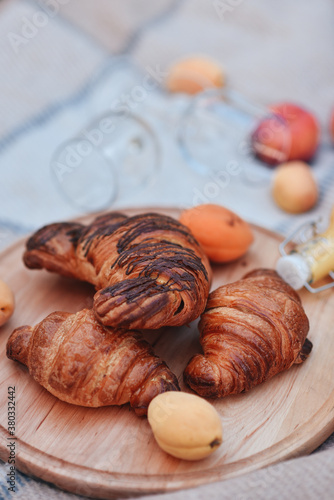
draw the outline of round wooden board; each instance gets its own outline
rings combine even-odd
[[[66,490],[98,498],[140,495],[193,487],[206,483],[232,477],[291,457],[311,452],[334,431],[334,365],[333,361],[334,343],[332,328],[334,305],[333,290],[314,296],[304,290],[300,292],[311,325],[309,337],[315,346],[308,360],[245,394],[212,402],[221,415],[224,429],[224,441],[218,451],[203,461],[187,462],[168,456],[156,445],[146,418],[138,418],[128,406],[93,409],[73,406],[56,399],[31,378],[26,368],[6,358],[5,349],[7,338],[13,329],[24,324],[34,325],[54,310],[76,311],[92,304],[93,286],[41,271],[26,270],[21,260],[25,242],[20,241],[0,255],[0,275],[12,288],[16,297],[16,310],[8,324],[1,328],[1,359],[0,370],[1,410],[1,438],[0,455],[4,461],[8,461],[7,398],[8,386],[16,386],[16,467],[22,471],[50,482]],[[200,349],[196,321],[188,327],[177,328],[146,334],[146,338],[154,345],[155,350],[178,376],[182,390],[189,390],[183,385],[182,372],[189,358]],[[254,226],[255,242],[246,256],[229,265],[215,266],[212,288],[241,278],[247,271],[259,267],[274,267],[278,257],[279,236]],[[173,209],[154,210],[177,217],[180,211]],[[124,210],[129,216],[146,210]],[[92,216],[82,219],[88,223]]]

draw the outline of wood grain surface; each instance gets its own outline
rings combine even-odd
[[[146,418],[138,418],[128,406],[93,409],[74,406],[58,400],[35,382],[23,366],[6,358],[5,347],[7,339],[13,329],[24,324],[34,325],[54,310],[74,312],[91,305],[94,291],[92,286],[42,271],[27,270],[21,261],[25,241],[20,241],[0,255],[0,277],[8,283],[15,293],[16,309],[12,318],[1,330],[0,396],[1,400],[0,431],[0,456],[4,461],[8,461],[7,394],[8,386],[16,386],[16,466],[22,471],[55,484],[61,488],[80,494],[98,498],[129,496],[187,488],[241,474],[287,458],[311,452],[334,431],[334,336],[332,330],[334,310],[334,295],[332,290],[313,296],[305,290],[301,290],[301,297],[311,325],[309,337],[314,346],[310,357],[304,364],[294,367],[247,393],[212,402],[221,415],[224,431],[224,441],[218,451],[203,461],[187,462],[168,456],[156,445]],[[201,350],[195,321],[190,327],[170,328],[146,334],[145,338],[154,345],[155,350],[178,376],[182,389],[191,392],[183,385],[182,372],[190,357]],[[257,267],[274,267],[278,256],[279,236],[254,226],[255,242],[246,256],[231,264],[215,266],[212,288],[239,279],[248,271]],[[178,217],[178,210],[156,210]],[[140,211],[126,210],[129,216]]]

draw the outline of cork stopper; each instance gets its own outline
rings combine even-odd
[[[307,282],[312,278],[310,270],[308,265],[305,261],[299,254],[295,253],[280,258],[277,263],[276,270],[280,277],[288,283],[293,289],[298,290],[302,288],[305,284]]]

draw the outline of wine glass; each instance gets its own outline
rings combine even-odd
[[[62,195],[75,207],[87,211],[98,211],[107,208],[118,199],[129,197],[136,192],[148,186],[154,179],[160,164],[160,155],[159,144],[153,131],[143,119],[127,111],[109,111],[96,118],[75,136],[58,147],[51,160],[51,169],[53,177]]]
[[[207,176],[219,173],[222,169],[227,168],[239,169],[238,179],[251,186],[258,186],[268,182],[271,175],[270,169],[265,168],[265,163],[259,159],[270,154],[272,165],[286,161],[290,150],[291,138],[288,125],[282,116],[249,101],[240,94],[229,89],[209,89],[192,98],[181,119],[178,135],[178,144],[189,166],[200,175]],[[271,148],[264,145],[272,143]]]

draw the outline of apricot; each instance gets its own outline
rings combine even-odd
[[[180,217],[180,222],[189,228],[192,233],[203,248],[210,261],[220,263],[234,260],[244,255],[253,241],[253,234],[249,225],[235,213],[228,209],[222,206],[214,204],[205,204],[183,211]]]
[[[292,213],[302,213],[311,209],[316,203],[318,199],[318,188],[310,167],[306,163],[299,161],[295,161],[280,165],[276,170],[273,178],[272,193],[274,199],[278,206],[287,212]]]
[[[208,88],[217,87],[223,87],[225,78],[223,70],[217,62],[207,57],[201,56],[193,56],[179,61],[173,64],[170,69],[166,82],[166,87],[169,92],[177,92],[191,94],[195,94]]]
[[[219,414],[211,404],[199,396],[182,392],[169,391],[158,395],[150,402],[148,409],[148,420],[158,445],[166,452],[175,457],[191,461],[205,458],[215,451],[222,444],[222,424]]]
[[[14,309],[14,297],[13,293],[9,287],[4,281],[0,280],[0,326],[6,323],[13,313]]]
[[[316,118],[308,111],[294,104],[288,103],[283,103],[269,107],[274,116],[263,119],[253,133],[251,139],[253,149],[257,156],[263,161],[271,165],[276,165],[282,161],[297,160],[302,160],[307,161],[312,158],[318,146],[319,128]]]

